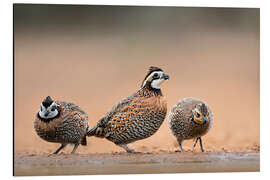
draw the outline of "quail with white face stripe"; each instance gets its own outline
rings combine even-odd
[[[144,81],[143,84],[143,88],[146,84],[146,83],[151,81],[151,87],[155,89],[160,89],[161,82],[162,84],[164,81],[169,79],[169,78],[168,74],[167,74],[162,71],[155,71],[153,72],[149,75],[148,76]]]
[[[137,153],[137,151],[128,147],[128,144],[133,142],[147,138],[153,135],[159,128],[163,122],[165,118],[167,111],[167,104],[161,91],[160,86],[161,83],[169,79],[169,76],[161,69],[157,67],[150,67],[148,72],[143,81],[140,89],[136,93],[123,99],[118,103],[97,122],[96,126],[88,131],[88,136],[94,136],[108,139],[110,141],[123,148],[130,153]]]
[[[40,106],[40,110],[38,112],[35,117],[34,126],[35,130],[39,137],[40,137],[44,140],[50,142],[59,143],[62,145],[52,154],[56,154],[68,144],[73,144],[74,146],[72,152],[74,154],[79,144],[86,145],[86,133],[88,130],[88,116],[81,108],[74,104],[70,102],[60,101],[56,101],[52,100],[50,96],[47,96],[43,101]]]
[[[40,117],[44,119],[51,119],[57,116],[59,113],[57,109],[57,107],[58,105],[54,102],[47,107],[44,106],[42,102],[40,106],[40,111],[38,112]]]

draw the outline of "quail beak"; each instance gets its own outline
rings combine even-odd
[[[165,73],[164,73],[162,77],[164,80],[169,80],[169,75]]]
[[[206,117],[202,117],[204,118],[201,118],[202,124],[203,124],[207,123],[208,119]]]
[[[46,118],[49,114],[49,112],[47,110],[44,115]]]
[[[194,118],[194,121],[199,124],[202,125],[206,123],[207,123],[208,119],[205,117],[201,117],[203,118]]]

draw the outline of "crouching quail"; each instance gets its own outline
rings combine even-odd
[[[34,126],[35,130],[39,137],[46,141],[55,143],[59,143],[62,145],[52,154],[56,154],[68,144],[73,144],[74,146],[72,153],[73,154],[76,150],[80,143],[82,145],[87,145],[86,138],[86,134],[88,130],[88,116],[81,108],[74,104],[70,102],[58,101],[53,101],[49,95],[43,101],[40,106],[40,110],[38,112],[35,117]]]
[[[87,135],[105,138],[110,141],[123,148],[130,153],[134,153],[139,152],[135,150],[130,148],[127,144],[143,139],[147,138],[153,135],[159,128],[163,122],[165,118],[167,111],[167,104],[161,92],[160,85],[164,80],[168,80],[169,78],[168,74],[164,73],[163,70],[157,67],[150,67],[149,71],[143,81],[140,89],[136,93],[121,100],[121,101],[111,108],[111,110],[104,115],[93,128],[88,131]]]
[[[208,105],[204,102],[198,99],[192,98],[184,98],[176,104],[173,107],[170,113],[168,118],[169,120],[169,127],[172,133],[177,139],[178,143],[180,147],[180,151],[183,152],[182,144],[184,140],[193,139],[194,137],[195,141],[193,147],[195,147],[198,140],[200,141],[200,143],[201,151],[204,152],[204,150],[201,137],[207,133],[210,129],[212,125],[213,118],[213,114]]]

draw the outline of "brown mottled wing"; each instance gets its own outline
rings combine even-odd
[[[68,102],[55,102],[59,105],[60,113],[60,117],[54,120],[55,125],[54,126],[54,134],[55,142],[68,143],[82,143],[82,141],[88,129],[88,118],[87,114],[76,105],[72,103]],[[84,141],[83,144],[85,143]]]
[[[118,103],[111,108],[110,111],[107,112],[101,119],[102,120],[99,120],[96,126],[99,127],[105,128],[108,124],[108,123],[115,114],[119,112],[122,108],[130,104],[134,98],[133,96],[129,96],[129,97],[123,99]]]
[[[162,123],[165,118],[167,110],[165,106],[160,106],[159,98],[154,98],[134,97],[128,101],[125,105],[117,106],[112,114],[111,112],[104,130],[105,137],[117,144],[124,143],[129,143],[137,140],[146,138],[150,136],[156,132]]]
[[[170,113],[168,118],[169,120],[169,127],[172,132],[177,138],[182,139],[189,139],[201,136],[205,134],[211,127],[213,117],[212,114],[211,110],[208,108],[209,112],[210,124],[200,125],[191,120],[192,109],[199,103],[203,103],[208,107],[204,102],[194,98],[184,98],[176,104],[172,109]]]
[[[175,105],[171,111],[168,117],[169,121],[169,127],[173,134],[178,137],[184,137],[186,132],[187,129],[188,131],[189,117],[191,114],[191,110],[189,113],[184,107]]]

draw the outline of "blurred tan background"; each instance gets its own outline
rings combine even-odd
[[[260,148],[259,86],[259,9],[233,8],[194,8],[172,7],[134,7],[112,6],[74,6],[52,5],[18,5],[14,6],[14,32],[15,84],[14,134],[15,152],[48,153],[56,149],[60,144],[48,143],[37,136],[33,127],[34,117],[38,111],[41,101],[49,94],[53,99],[70,101],[78,105],[89,114],[89,127],[93,127],[103,114],[121,99],[132,94],[138,90],[149,66],[153,65],[160,67],[170,75],[170,80],[162,84],[162,90],[168,101],[168,111],[179,100],[185,97],[195,97],[206,101],[214,113],[213,127],[203,139],[206,151],[247,151]],[[159,131],[150,138],[132,143],[133,148],[143,151],[172,151],[178,149],[177,142],[169,131],[167,117]],[[114,152],[123,150],[105,139],[90,137],[86,147],[80,146],[77,152],[81,153]],[[193,141],[185,141],[183,146],[185,150],[191,150]],[[73,149],[69,147],[64,152],[69,152]]]

